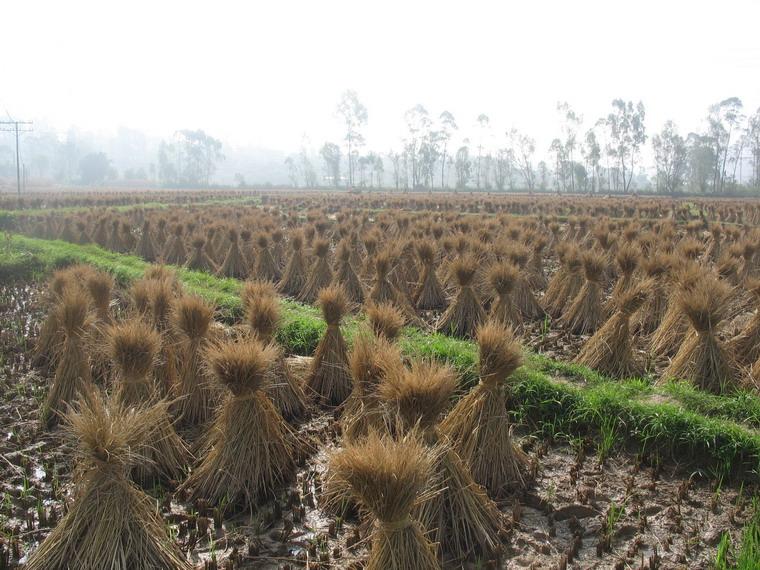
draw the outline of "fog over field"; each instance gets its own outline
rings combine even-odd
[[[107,3],[76,0],[71,2],[34,1],[7,3],[1,8],[6,24],[0,42],[3,80],[0,92],[0,115],[4,121],[33,121],[30,132],[22,134],[20,160],[26,184],[148,186],[269,185],[511,189],[726,192],[757,189],[760,154],[760,44],[755,37],[760,5],[752,0],[731,0],[723,3],[630,1],[444,2],[214,2],[155,2]],[[16,162],[13,132],[0,133],[0,175],[6,188],[15,189]],[[610,116],[622,123],[641,122],[639,133],[624,133],[634,148],[620,148]],[[340,101],[347,101],[355,121],[349,152],[345,113],[336,112]],[[194,152],[204,156],[192,165]],[[675,164],[676,180],[668,179]]]

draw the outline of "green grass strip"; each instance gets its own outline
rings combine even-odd
[[[136,204],[113,205],[67,206],[48,208],[30,208],[14,210],[0,209],[0,228],[9,228],[17,217],[28,216],[34,217],[39,216],[45,216],[49,214],[65,214],[92,211],[97,209],[115,212],[126,212],[137,209],[145,210],[150,209],[189,208],[196,206],[250,205],[260,205],[261,199],[257,196],[242,196],[234,198],[213,198],[196,201],[160,202],[155,201]]]
[[[621,441],[635,441],[646,451],[670,455],[705,466],[757,469],[760,458],[760,435],[756,430],[733,421],[739,416],[751,422],[757,421],[758,398],[752,395],[712,396],[674,383],[654,388],[648,379],[611,380],[580,366],[555,361],[540,355],[528,355],[526,364],[518,374],[513,396],[517,418],[523,423],[545,433],[593,435],[609,427],[611,420]],[[0,278],[42,277],[51,270],[74,263],[87,263],[111,273],[121,285],[126,285],[142,276],[149,264],[134,256],[106,251],[95,245],[85,246],[13,235],[0,250]],[[460,374],[464,388],[477,382],[477,345],[471,342],[407,327],[400,341],[401,349],[409,356],[436,358],[451,363]],[[326,327],[317,309],[289,300],[283,300],[283,322],[278,334],[279,341],[290,353],[311,355]],[[240,281],[180,268],[176,272],[188,292],[202,296],[216,305],[223,320],[231,323],[241,315]],[[342,329],[349,342],[361,325],[362,317],[348,317]],[[651,401],[650,397],[660,391],[670,397],[664,401]],[[724,405],[742,412],[733,416],[721,409]]]
[[[612,384],[625,391],[631,397],[639,399],[664,400],[688,410],[708,416],[731,420],[760,430],[760,397],[749,391],[740,389],[732,393],[718,396],[698,389],[688,382],[669,380],[655,385],[655,379],[651,377],[620,379],[610,378],[579,364],[557,361],[542,355],[534,354],[529,356],[531,366],[552,376],[590,385]]]

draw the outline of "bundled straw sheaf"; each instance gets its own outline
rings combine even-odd
[[[320,291],[318,300],[324,318],[327,324],[327,328],[316,349],[306,383],[319,404],[329,406],[336,406],[342,404],[351,392],[351,379],[348,364],[347,347],[339,326],[342,319],[347,309],[347,301],[341,288],[333,285]]]
[[[733,356],[717,336],[717,329],[725,314],[727,306],[726,302],[730,289],[728,285],[709,275],[703,275],[690,288],[681,290],[676,297],[679,310],[684,314],[691,326],[692,331],[686,335],[677,353],[663,374],[663,378],[675,378],[687,380],[701,389],[715,393],[721,393],[732,390],[737,386],[739,377],[737,366]]]
[[[510,377],[523,363],[522,349],[509,328],[498,322],[489,322],[478,329],[480,383],[461,399],[443,421],[441,427],[471,471],[474,479],[485,487],[492,497],[502,497],[509,492],[523,490],[530,481],[528,460],[524,452],[512,440],[512,429],[505,414],[507,398],[510,390]]]
[[[89,356],[86,349],[86,336],[92,325],[92,318],[89,312],[89,303],[86,294],[80,289],[72,289],[65,292],[57,309],[56,320],[60,328],[61,344],[57,350],[58,360],[52,385],[49,390],[43,410],[42,419],[49,428],[57,425],[63,412],[82,394],[88,392],[91,384],[91,369]]]
[[[454,301],[443,314],[437,326],[437,331],[453,336],[470,338],[474,336],[476,329],[485,320],[485,314],[481,304],[472,286],[477,268],[474,258],[469,257],[456,259],[452,264],[451,271],[459,287],[458,295]]]
[[[649,297],[652,287],[651,281],[633,285],[617,295],[616,299],[617,311],[607,321],[583,346],[575,361],[614,378],[622,378],[641,375],[644,371],[642,363],[635,358],[633,352],[633,342],[630,324],[632,316],[639,310]]]
[[[165,525],[155,509],[155,501],[129,481],[127,474],[137,463],[149,461],[138,453],[150,438],[159,418],[167,413],[164,403],[149,407],[128,407],[93,392],[77,408],[66,415],[66,430],[76,443],[77,467],[75,498],[67,513],[28,560],[26,567],[30,570],[92,570],[132,568],[151,570],[190,570],[191,566],[167,534]]]
[[[257,340],[252,339],[236,342],[223,342],[209,349],[206,356],[211,375],[230,392],[216,415],[212,429],[207,434],[202,447],[205,452],[200,463],[181,487],[194,499],[204,499],[218,505],[225,503],[229,509],[240,506],[252,508],[259,502],[274,495],[279,485],[291,477],[295,466],[293,455],[293,439],[282,417],[264,391],[269,378],[268,371],[276,356],[276,350],[271,345],[266,346]]]
[[[347,446],[334,454],[330,459],[329,470],[336,477],[345,481],[352,491],[355,497],[377,520],[373,530],[367,570],[434,570],[440,568],[434,547],[425,536],[423,527],[412,515],[412,510],[427,483],[433,460],[432,451],[422,446],[413,434],[397,440],[371,432],[365,440]]]

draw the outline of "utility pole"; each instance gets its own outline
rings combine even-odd
[[[18,195],[20,198],[21,192],[21,177],[20,168],[19,145],[19,133],[32,132],[32,121],[0,121],[0,131],[9,132],[15,132],[16,154],[17,186]],[[28,127],[24,125],[29,125]]]

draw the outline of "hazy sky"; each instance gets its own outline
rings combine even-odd
[[[384,1],[380,2],[313,0],[189,1],[25,0],[2,2],[0,14],[4,23],[0,44],[0,114],[45,121],[61,131],[73,124],[89,130],[112,130],[121,125],[167,137],[180,128],[199,128],[235,144],[249,144],[288,150],[297,148],[306,134],[314,146],[340,136],[334,108],[343,89],[355,88],[368,109],[367,145],[382,151],[398,144],[404,110],[420,102],[435,116],[448,108],[462,128],[471,129],[479,113],[489,114],[498,143],[504,130],[514,125],[534,135],[544,149],[558,130],[557,101],[567,101],[585,116],[587,125],[606,112],[613,97],[645,101],[649,134],[670,117],[686,132],[698,128],[709,104],[730,96],[742,97],[748,112],[760,106],[760,0],[685,1],[667,0],[549,1]]]

